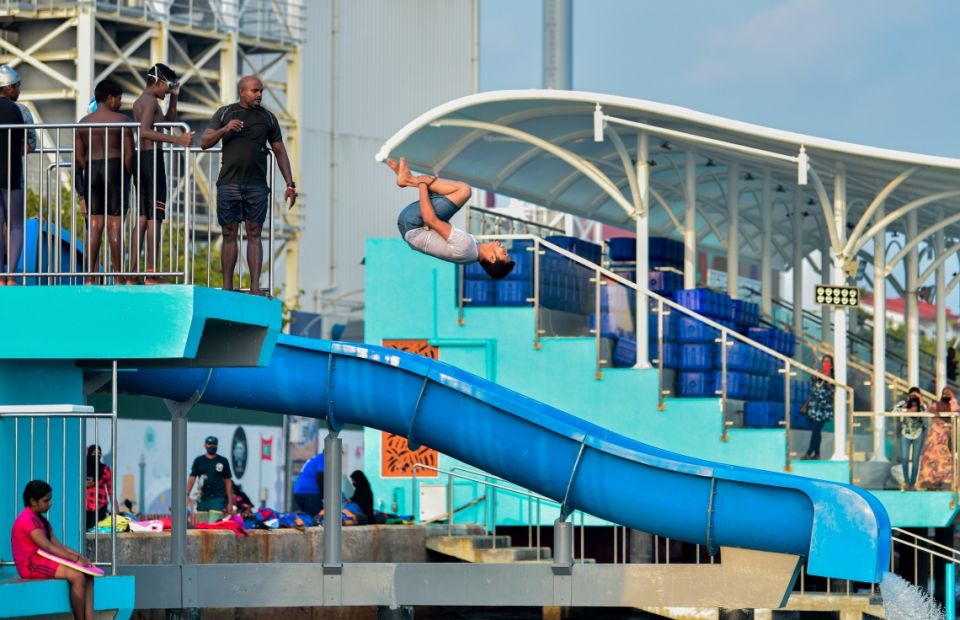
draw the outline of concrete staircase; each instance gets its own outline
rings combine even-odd
[[[428,550],[466,562],[473,563],[488,563],[547,562],[552,559],[552,553],[550,547],[518,547],[512,546],[511,536],[491,536],[482,534],[438,535],[427,536],[426,545]]]

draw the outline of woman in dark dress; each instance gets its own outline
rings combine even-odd
[[[805,454],[802,458],[806,460],[819,459],[823,426],[834,417],[834,403],[835,385],[815,376],[812,380],[812,387],[807,406],[807,417],[811,420],[812,428],[809,446]],[[821,362],[821,373],[830,377],[834,377],[833,359],[831,355],[823,355]]]
[[[354,488],[354,494],[349,500],[358,505],[365,519],[357,518],[358,522],[363,523],[373,523],[374,517],[374,506],[372,490],[369,481],[363,472],[357,469],[349,475]]]

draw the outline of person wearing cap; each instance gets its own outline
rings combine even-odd
[[[238,83],[238,102],[222,107],[216,111],[201,138],[201,148],[206,150],[223,141],[221,166],[217,182],[217,218],[223,233],[221,260],[224,290],[233,290],[233,278],[239,250],[238,238],[240,223],[244,222],[247,241],[247,260],[250,276],[250,294],[269,296],[269,291],[260,290],[260,278],[263,260],[261,233],[270,205],[271,189],[268,184],[268,143],[272,150],[278,167],[286,183],[285,198],[289,209],[294,205],[297,197],[296,186],[277,117],[261,105],[264,85],[257,76],[243,76]]]
[[[0,96],[9,99],[14,102],[20,110],[23,120],[23,124],[36,124],[32,114],[27,106],[19,102],[19,98],[21,93],[21,78],[19,72],[8,64],[0,65]],[[27,144],[26,153],[35,152],[37,149],[37,133],[35,129],[26,129],[26,140]]]
[[[156,148],[156,143],[163,142],[189,148],[192,142],[193,132],[176,135],[168,134],[154,128],[157,123],[177,121],[177,105],[180,88],[176,74],[169,66],[159,63],[151,67],[147,74],[147,86],[133,104],[133,117],[139,124],[139,160],[135,176],[139,194],[139,205],[140,213],[137,231],[131,242],[131,271],[140,271],[140,249],[146,236],[146,246],[143,266],[148,273],[158,270],[157,260],[161,238],[158,230],[165,218],[167,197],[167,177],[162,151]],[[163,113],[158,102],[166,98],[169,93],[170,99],[167,112]],[[146,276],[146,284],[158,284],[164,282],[153,276]]]
[[[219,521],[233,504],[232,478],[229,460],[217,454],[218,446],[218,438],[212,435],[205,438],[205,454],[198,456],[193,463],[187,484],[187,501],[190,505],[190,494],[198,477],[200,481],[200,500],[196,506],[198,523],[213,523]]]
[[[0,130],[0,231],[6,228],[6,237],[0,232],[0,285],[18,285],[17,280],[12,276],[22,248],[24,235],[25,196],[23,188],[23,162],[25,133],[23,129]],[[20,85],[20,77],[18,72],[8,65],[0,65],[0,125],[24,125],[24,116],[15,100],[19,97]]]

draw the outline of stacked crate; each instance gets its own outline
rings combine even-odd
[[[515,262],[515,266],[509,275],[500,280],[492,280],[478,263],[470,263],[464,266],[464,306],[520,306],[531,305],[530,300],[533,296],[533,262],[532,241],[520,240],[513,242],[509,251],[511,259]]]

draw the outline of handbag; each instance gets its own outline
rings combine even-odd
[[[812,392],[799,407],[799,414],[804,417],[809,417],[809,406],[812,396]]]

